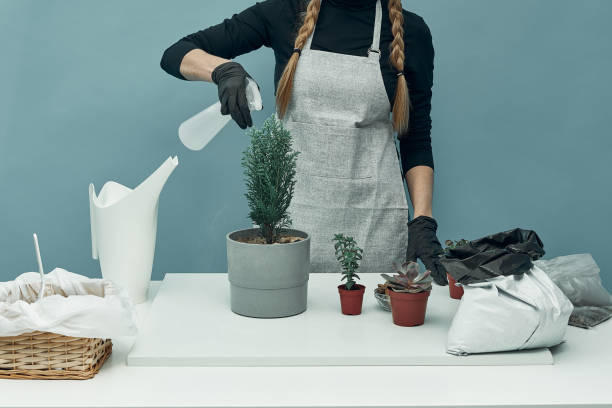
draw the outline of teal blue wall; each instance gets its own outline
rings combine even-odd
[[[10,280],[23,271],[35,270],[30,233],[38,232],[47,269],[57,266],[91,276],[99,276],[99,265],[91,259],[87,185],[93,181],[98,189],[109,179],[134,187],[170,155],[178,153],[180,164],[161,195],[154,278],[160,279],[165,272],[225,271],[225,232],[249,225],[239,160],[248,140],[237,126],[231,123],[203,152],[186,151],[177,138],[178,123],[216,100],[216,89],[210,84],[191,84],[169,77],[158,67],[162,51],[178,37],[214,23],[248,6],[251,1],[51,0],[0,0],[0,280]],[[612,287],[612,254],[609,248],[612,158],[612,139],[610,130],[612,53],[611,0],[421,0],[404,2],[405,7],[423,16],[431,27],[437,52],[433,114],[433,138],[437,168],[435,214],[440,224],[440,238],[473,238],[518,226],[536,229],[541,236],[549,256],[591,251],[601,267],[607,287]],[[273,111],[272,52],[265,49],[239,59],[263,88],[265,111],[254,116],[257,124]]]

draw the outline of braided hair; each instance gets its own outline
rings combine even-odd
[[[406,80],[404,76],[404,32],[403,27],[404,23],[401,0],[389,0],[388,5],[393,37],[390,47],[390,62],[398,73],[398,77],[392,112],[393,128],[399,133],[403,133],[408,129],[409,119],[409,92]],[[279,81],[276,98],[277,111],[280,118],[284,117],[290,101],[295,73],[302,50],[315,27],[320,12],[321,0],[310,0],[294,43],[294,50]]]

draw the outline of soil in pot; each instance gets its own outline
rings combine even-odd
[[[252,244],[267,244],[265,238],[258,236],[250,236],[246,237],[241,237],[234,239],[238,242]],[[281,236],[278,241],[273,244],[277,244],[292,243],[301,241],[305,238],[294,236]]]
[[[340,295],[341,310],[343,314],[348,315],[360,315],[362,310],[362,306],[363,298],[365,290],[365,285],[355,284],[351,290],[347,290],[345,284],[343,284],[338,286],[338,290]]]
[[[409,327],[423,325],[425,319],[427,303],[430,291],[415,293],[399,293],[389,289],[389,294],[390,298],[393,321],[396,325]]]
[[[456,280],[449,274],[447,274],[449,286],[449,289],[450,297],[454,299],[461,299],[464,293],[463,287],[459,286],[455,286],[456,282]]]

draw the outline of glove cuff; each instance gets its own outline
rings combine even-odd
[[[244,69],[239,63],[232,61],[228,61],[217,66],[213,71],[211,75],[211,78],[214,83],[218,85],[224,75],[229,74],[230,76],[234,76],[238,74],[243,74],[249,76]]]
[[[408,222],[408,224],[407,224],[409,227],[415,224],[427,224],[433,226],[436,231],[438,226],[437,222],[434,218],[427,216],[422,215]]]

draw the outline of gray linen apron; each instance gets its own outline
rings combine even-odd
[[[311,234],[311,272],[339,272],[340,268],[335,256],[332,239],[337,232],[353,236],[364,251],[359,271],[369,273],[391,273],[392,262],[404,262],[408,238],[407,224],[409,215],[402,174],[395,144],[393,127],[390,118],[390,106],[379,63],[380,54],[379,49],[382,14],[381,2],[377,1],[372,45],[367,56],[347,55],[311,49],[312,34],[302,51],[295,75],[292,97],[283,121],[285,127],[292,133],[294,150],[299,151],[295,192],[289,211],[295,228]]]

